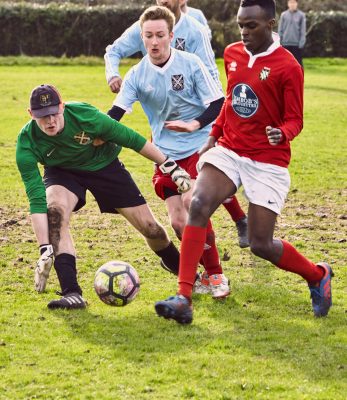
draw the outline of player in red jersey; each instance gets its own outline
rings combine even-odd
[[[290,141],[301,132],[303,124],[303,73],[301,67],[290,53],[273,40],[272,31],[275,21],[275,0],[242,0],[237,16],[242,41],[228,46],[224,53],[225,69],[228,77],[227,96],[220,114],[211,132],[210,147],[218,137],[218,144],[203,154],[198,163],[199,173],[190,207],[189,219],[183,234],[179,273],[179,289],[177,295],[156,303],[155,308],[158,315],[184,324],[192,322],[192,311],[191,296],[197,265],[202,253],[206,232],[207,221],[223,200],[236,192],[241,184],[249,201],[248,220],[249,239],[251,251],[256,255],[271,262],[281,269],[299,274],[308,282],[312,300],[314,315],[318,317],[326,316],[331,306],[331,283],[332,271],[329,265],[323,262],[315,264],[298,252],[290,243],[273,237],[277,215],[281,213],[290,185],[290,177],[287,169],[290,159]]]

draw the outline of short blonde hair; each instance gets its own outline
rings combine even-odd
[[[168,25],[169,33],[171,33],[175,24],[175,17],[174,15],[168,8],[160,6],[151,6],[144,11],[140,17],[140,23],[141,29],[142,29],[144,22],[151,20],[164,20],[166,21]]]

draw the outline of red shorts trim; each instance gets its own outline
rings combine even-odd
[[[157,196],[163,200],[174,195],[181,195],[177,190],[177,186],[172,180],[170,175],[162,173],[156,164],[154,174],[152,178],[152,182]],[[179,160],[175,160],[178,165],[189,173],[192,179],[197,179],[197,172],[196,165],[199,159],[198,153],[195,153],[190,156],[186,158]]]

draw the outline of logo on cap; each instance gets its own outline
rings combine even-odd
[[[30,98],[30,107],[32,114],[35,118],[41,118],[46,116],[55,114],[59,113],[60,105],[62,101],[59,93],[55,87],[47,84],[43,84],[35,88],[32,92]]]
[[[50,105],[51,103],[51,97],[49,93],[45,94],[41,94],[39,99],[40,105],[40,106],[45,107]]]

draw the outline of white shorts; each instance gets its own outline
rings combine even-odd
[[[262,206],[273,211],[277,214],[280,214],[285,202],[290,186],[290,176],[287,168],[267,163],[259,162],[246,157],[241,157],[234,152],[221,146],[216,146],[202,155],[197,165],[198,172],[201,170],[205,162],[209,163],[222,171],[235,185],[238,189],[242,185],[244,189],[245,196],[250,203]]]

